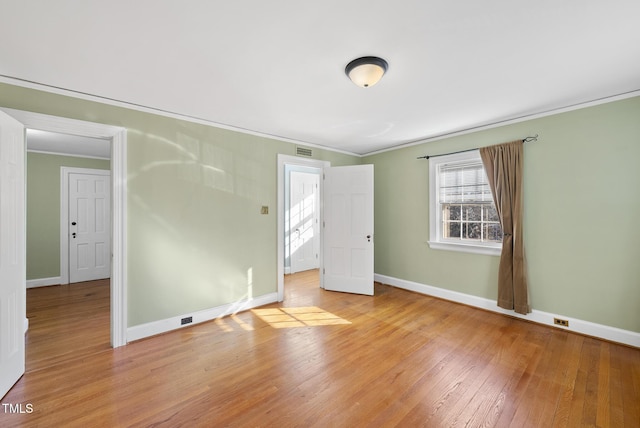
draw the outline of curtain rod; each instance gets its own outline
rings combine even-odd
[[[447,153],[432,155],[427,155],[416,158],[419,159],[429,159],[429,158],[442,156],[461,153],[468,152],[476,150],[478,150],[478,148],[472,148],[474,149],[470,149]],[[530,136],[523,139],[522,140],[523,143],[537,141],[538,135],[538,134],[533,135],[535,136]]]

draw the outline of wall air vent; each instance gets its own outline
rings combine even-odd
[[[296,155],[301,156],[311,157],[312,155],[312,149],[303,147],[296,146]]]

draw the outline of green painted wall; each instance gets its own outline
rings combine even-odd
[[[496,299],[498,257],[432,250],[428,247],[428,161],[415,159],[421,155],[442,153],[502,143],[539,133],[539,141],[525,144],[525,241],[531,300],[534,309],[633,331],[640,332],[640,165],[640,97],[633,98],[432,142],[367,157],[362,162],[375,164],[375,224],[376,242],[375,269],[376,273],[491,299]]]
[[[295,155],[295,144],[245,134],[127,109],[4,84],[0,84],[0,106],[125,127],[128,131],[128,323],[132,326],[232,303],[250,294],[257,296],[277,292],[276,207],[277,153]],[[334,166],[360,163],[360,158],[314,148],[314,154],[317,159],[329,160]],[[260,215],[261,205],[270,206],[269,215]]]
[[[71,167],[101,169],[110,169],[110,161],[104,160],[54,155],[28,152],[27,157],[27,220],[26,271],[27,280],[56,277],[60,276],[60,170],[62,166]]]
[[[497,257],[429,250],[428,244],[428,163],[415,157],[505,142],[538,133],[539,141],[525,145],[525,230],[532,308],[633,331],[640,331],[640,228],[636,227],[640,204],[640,168],[636,167],[640,154],[640,98],[634,98],[401,149],[363,159],[315,149],[315,158],[330,160],[333,165],[368,163],[375,164],[375,223],[376,245],[375,268],[378,273],[491,299],[496,297]],[[233,302],[251,293],[255,296],[276,292],[276,154],[294,154],[295,146],[288,143],[0,83],[0,106],[126,127],[128,131],[128,236],[129,326],[133,326]],[[259,215],[261,204],[270,206],[270,215]]]

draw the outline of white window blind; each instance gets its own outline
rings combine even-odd
[[[446,203],[478,202],[476,203],[492,202],[492,196],[484,168],[481,161],[473,162],[443,164],[439,165],[440,185],[440,203]]]
[[[492,251],[501,247],[503,234],[484,167],[477,151],[475,152],[449,155],[430,159],[431,229],[430,244],[432,248],[479,252],[480,246]]]

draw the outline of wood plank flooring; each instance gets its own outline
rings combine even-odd
[[[640,427],[640,349],[619,345],[377,284],[374,297],[327,292],[318,288],[315,270],[286,277],[285,301],[133,343],[115,350],[103,348],[108,339],[108,294],[102,304],[95,302],[98,291],[83,290],[89,310],[53,309],[53,298],[28,296],[31,327],[28,333],[27,372],[1,402],[31,404],[33,413],[11,414],[0,412],[0,426],[219,427],[451,427]],[[98,332],[97,326],[69,332],[106,305],[106,326]],[[48,316],[54,314],[63,331],[57,334]],[[63,321],[65,316],[76,317],[74,321]],[[55,334],[69,337],[53,340]]]
[[[55,286],[27,289],[27,317],[29,321],[29,328],[26,338],[26,371],[29,372],[65,362],[102,351],[110,351],[110,281],[102,280]]]

